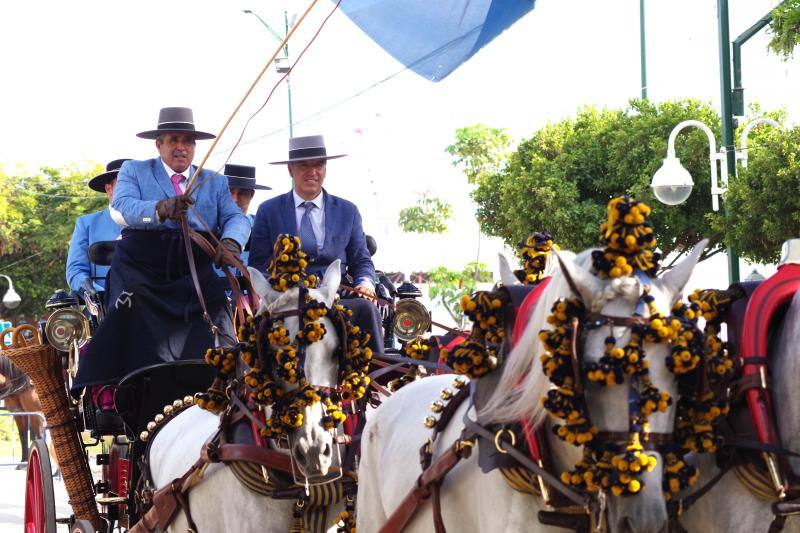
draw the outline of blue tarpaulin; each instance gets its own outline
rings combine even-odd
[[[520,18],[533,9],[535,0],[343,0],[339,8],[373,40],[396,59],[421,76],[435,82],[443,79]]]

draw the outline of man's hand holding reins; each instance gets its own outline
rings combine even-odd
[[[159,201],[156,205],[156,209],[158,217],[162,221],[168,220],[179,221],[182,214],[185,214],[190,206],[196,202],[191,196],[185,194],[177,196],[174,196],[164,200]]]
[[[221,242],[217,249],[214,259],[215,264],[219,269],[226,265],[229,266],[236,267],[236,262],[240,262],[241,247],[237,242],[228,238],[224,238]]]

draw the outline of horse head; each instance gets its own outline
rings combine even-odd
[[[328,474],[333,462],[334,433],[323,425],[327,410],[321,401],[303,407],[302,423],[288,434],[291,453],[302,474],[310,481],[324,479]],[[336,354],[341,339],[329,314],[315,320],[325,328],[325,333],[321,340],[309,344],[306,349],[303,367],[306,381],[318,391],[334,391],[338,388],[339,361]],[[249,267],[253,288],[262,300],[257,315],[267,314],[273,316],[300,309],[300,288],[294,287],[282,292],[275,291],[261,273]],[[328,310],[332,310],[341,278],[339,259],[328,266],[319,287],[307,289],[310,298],[325,305]],[[300,318],[294,314],[282,319],[289,338],[294,339],[300,326]],[[298,384],[282,383],[287,391],[297,390]]]
[[[666,317],[670,315],[673,304],[682,296],[683,289],[708,241],[704,240],[699,243],[685,260],[657,278],[642,276],[627,276],[603,280],[576,262],[560,261],[564,276],[578,293],[586,309],[598,316],[620,318],[600,327],[588,327],[583,346],[583,365],[597,363],[606,352],[606,344],[609,337],[616,339],[616,347],[623,347],[630,341],[632,329],[624,319],[637,320],[639,316],[649,317],[648,306],[644,302],[645,293],[653,297],[652,307]],[[656,467],[641,475],[642,488],[640,492],[627,496],[612,496],[609,502],[609,524],[615,531],[658,532],[666,527],[668,519],[662,485],[664,459],[656,448],[646,452],[657,457]],[[589,419],[598,429],[603,443],[602,435],[626,435],[630,430],[629,408],[633,389],[628,376],[625,383],[619,386],[609,386],[586,380],[585,395]],[[669,343],[645,342],[643,346],[649,366],[649,378],[653,386],[677,401],[678,393],[677,376],[668,369],[666,362],[671,350]],[[657,434],[669,435],[674,431],[675,406],[674,402],[663,411],[656,410],[647,417],[649,431],[657,443]],[[606,440],[613,445],[615,439],[610,437]]]
[[[583,333],[576,347],[581,359],[581,368],[598,362],[608,351],[607,339],[613,335],[616,347],[625,347],[631,339],[632,326],[642,321],[653,309],[669,317],[673,303],[681,297],[683,288],[708,241],[701,241],[685,260],[655,279],[644,275],[601,279],[590,271],[591,251],[582,252],[573,260],[564,252],[554,253],[561,268],[557,271],[535,307],[525,332],[509,355],[496,389],[478,415],[484,423],[513,423],[527,419],[535,425],[544,423],[545,411],[540,400],[552,387],[539,361],[543,345],[538,341],[539,331],[553,329],[546,319],[557,300],[574,296],[579,297],[587,313],[583,326]],[[608,506],[609,528],[614,531],[656,532],[666,528],[668,517],[662,489],[663,459],[656,450],[644,450],[656,457],[656,467],[640,476],[642,489],[633,494],[622,496],[609,495]],[[631,431],[630,405],[632,398],[631,377],[627,375],[620,385],[604,385],[586,378],[586,372],[581,372],[588,421],[599,430],[595,438],[603,445],[618,446],[618,450],[625,451],[625,438]],[[649,366],[649,379],[653,386],[677,400],[678,392],[676,376],[667,368],[666,360],[670,352],[670,344],[645,342],[643,347]],[[557,472],[570,470],[581,455],[579,448],[552,437],[550,443]],[[662,412],[655,411],[647,417],[650,434],[672,434],[676,407],[672,404]],[[513,284],[513,274],[502,258],[500,271],[504,283]],[[653,298],[650,307],[644,303],[646,293]]]

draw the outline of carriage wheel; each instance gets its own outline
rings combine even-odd
[[[71,529],[71,533],[95,533],[95,529],[89,521],[85,520],[77,520]]]
[[[55,501],[53,488],[52,473],[49,452],[44,439],[35,439],[29,451],[25,493],[25,533],[44,533],[56,531]]]

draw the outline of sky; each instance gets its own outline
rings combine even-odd
[[[443,264],[457,268],[478,257],[495,271],[502,242],[479,235],[466,181],[445,151],[457,128],[478,123],[507,129],[517,143],[548,123],[572,116],[581,106],[621,107],[640,94],[638,0],[537,0],[536,8],[442,82],[432,83],[406,70],[364,35],[342,12],[335,12],[292,72],[291,91],[295,135],[325,134],[329,151],[349,155],[329,163],[325,188],[358,204],[367,233],[376,237],[380,249],[374,260],[378,269],[411,272]],[[29,0],[0,2],[0,48],[3,82],[0,86],[0,167],[6,172],[35,172],[40,166],[107,161],[122,157],[142,159],[156,156],[154,143],[134,137],[137,132],[154,128],[160,106],[190,106],[199,129],[217,133],[279,43],[245,8],[254,11],[281,33],[284,12],[302,14],[309,4],[304,0],[229,0],[222,2],[191,0],[119,2],[99,1],[65,2]],[[714,0],[646,1],[648,94],[653,101],[685,97],[699,98],[719,104],[719,81],[716,4]],[[288,144],[287,91],[282,83],[262,111],[251,120],[230,162],[257,166],[257,179],[274,190],[257,194],[254,205],[291,187],[285,167],[267,164],[285,157]],[[800,66],[797,59],[785,62],[766,51],[768,37],[763,30],[743,47],[743,77],[746,103],[757,101],[766,109],[786,108],[790,123],[800,122]],[[397,226],[397,213],[425,193],[445,198],[453,204],[456,216],[444,235],[403,234]],[[209,157],[208,168],[220,168],[250,116],[260,107],[280,76],[270,67]],[[780,2],[776,0],[730,0],[730,34],[733,39]],[[290,59],[294,59],[335,5],[329,0],[319,0],[290,41]],[[703,266],[698,279],[708,287],[724,283],[724,257]],[[198,142],[195,161],[200,162],[212,143]]]

